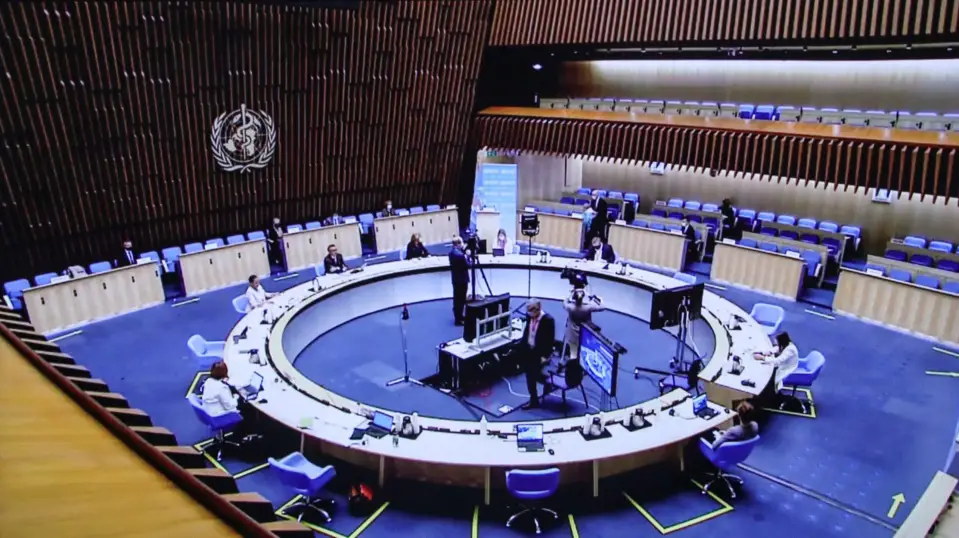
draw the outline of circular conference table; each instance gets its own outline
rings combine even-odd
[[[688,392],[678,389],[651,400],[603,414],[610,437],[586,441],[579,431],[584,416],[530,421],[544,424],[544,445],[555,452],[519,452],[514,437],[496,434],[511,434],[518,422],[489,422],[487,436],[480,435],[479,423],[420,416],[422,432],[416,440],[402,439],[395,447],[391,436],[359,442],[350,440],[354,428],[364,426],[373,410],[394,414],[400,424],[402,413],[367,405],[332,392],[299,372],[292,362],[310,343],[329,330],[365,315],[404,304],[452,298],[452,289],[446,256],[369,265],[362,272],[323,276],[280,293],[267,306],[248,313],[230,331],[223,355],[235,382],[246,381],[254,371],[264,376],[263,402],[252,402],[262,419],[270,420],[299,434],[301,453],[319,453],[376,471],[381,487],[387,478],[404,478],[460,486],[483,487],[488,505],[491,487],[503,487],[505,469],[560,466],[563,483],[592,483],[594,496],[598,494],[599,480],[657,462],[674,460],[682,467],[685,443],[732,419],[728,408],[736,401],[756,396],[770,381],[774,369],[753,359],[751,351],[771,349],[769,339],[763,328],[738,306],[708,291],[704,292],[702,318],[715,335],[715,349],[701,375],[712,407],[720,413],[709,420],[694,417]],[[624,276],[593,262],[555,258],[546,263],[533,262],[525,256],[479,257],[493,293],[526,297],[530,267],[532,297],[562,301],[569,295],[569,283],[558,275],[567,265],[587,273],[592,292],[603,297],[606,309],[635,317],[649,312],[652,291],[685,284],[673,278],[633,267]],[[631,432],[620,423],[638,408],[656,413],[647,417],[650,426]],[[741,356],[746,369],[736,376],[728,372],[734,355]],[[267,364],[250,363],[250,351],[256,349]],[[663,407],[681,400],[672,416]],[[730,328],[727,323],[739,316],[739,328]],[[756,387],[743,386],[748,378]]]

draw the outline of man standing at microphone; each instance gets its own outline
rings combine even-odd
[[[461,326],[464,324],[464,313],[468,289],[470,281],[469,270],[471,263],[464,246],[463,239],[459,236],[454,236],[452,243],[452,247],[449,253],[449,262],[451,273],[453,292],[453,307],[455,326]]]

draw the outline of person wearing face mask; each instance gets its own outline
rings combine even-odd
[[[504,229],[499,229],[498,231],[496,240],[493,248],[502,249],[504,253],[508,255],[513,253],[513,246],[512,241],[508,238],[506,233]]]
[[[282,229],[279,217],[274,217],[272,224],[268,230],[267,235],[268,251],[271,264],[283,268],[284,264],[282,245],[283,229]]]
[[[128,238],[122,242],[122,249],[119,256],[116,261],[116,267],[125,267],[135,265],[137,259],[133,251],[132,241]]]
[[[610,264],[615,263],[615,253],[611,245],[605,244],[600,237],[594,236],[591,241],[591,246],[588,250],[585,259],[589,261],[604,261]]]
[[[407,246],[405,259],[410,259],[425,258],[429,256],[429,253],[421,241],[420,234],[414,233],[411,237],[410,241]]]
[[[397,214],[396,210],[393,208],[393,204],[391,200],[387,200],[385,203],[385,206],[382,212],[384,217],[396,216]]]

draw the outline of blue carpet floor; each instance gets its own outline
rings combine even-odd
[[[827,319],[806,311],[823,312],[806,304],[780,302],[746,290],[713,290],[748,310],[757,302],[779,303],[788,311],[783,328],[789,331],[803,355],[816,348],[828,358],[825,370],[813,389],[817,418],[773,414],[762,430],[763,441],[746,464],[776,479],[770,480],[743,470],[739,473],[747,482],[742,496],[731,503],[733,510],[674,532],[682,536],[711,536],[724,532],[744,536],[892,536],[891,526],[900,524],[935,473],[945,465],[959,414],[959,379],[927,376],[925,370],[958,370],[955,357],[936,352],[930,342],[841,317]],[[208,436],[183,399],[199,371],[184,342],[195,332],[212,339],[223,338],[238,318],[229,301],[244,289],[239,286],[203,295],[199,301],[181,306],[164,305],[81,328],[82,334],[61,340],[60,346],[137,407],[149,412],[156,424],[171,429],[182,444],[198,443]],[[574,492],[556,502],[574,516],[543,533],[547,536],[572,536],[571,523],[583,537],[656,536],[661,532],[620,492],[625,491],[665,529],[723,507],[719,502],[677,485],[689,482],[687,477],[662,477],[654,471],[644,471],[602,486],[604,494],[599,505]],[[473,530],[476,492],[409,495],[404,484],[403,494],[388,495],[391,504],[364,531],[362,536],[469,536]],[[439,302],[414,305],[414,317],[432,320],[409,334],[411,350],[416,349],[416,370],[428,373],[435,365],[433,345],[457,331],[448,324],[448,305]],[[608,313],[601,322],[623,334],[624,345],[645,351],[627,356],[663,362],[671,337],[646,330],[630,331],[631,318]],[[242,490],[260,492],[279,507],[292,497],[265,469],[237,480]],[[344,352],[335,360],[347,363],[345,344],[355,332],[387,327],[375,314],[331,331],[319,341]],[[494,499],[494,505],[477,511],[475,522],[479,536],[516,535],[502,527],[504,499]],[[333,376],[344,389],[374,398],[390,398],[396,394],[362,387],[369,377],[337,370]],[[347,536],[364,522],[340,509],[331,529]],[[310,273],[280,281],[265,280],[265,287],[274,292],[308,279]],[[893,520],[886,517],[892,496],[902,492],[908,501]],[[256,462],[226,461],[231,473],[255,468]],[[382,362],[401,372],[395,352]],[[313,367],[308,356],[299,366],[309,376]],[[441,404],[448,413],[456,413],[456,401]],[[787,483],[815,492],[815,497],[798,492]],[[637,395],[645,390],[629,376]]]

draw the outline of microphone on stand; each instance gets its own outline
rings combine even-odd
[[[404,303],[402,312],[401,319],[405,321],[410,319],[410,314],[408,310],[408,308],[406,304],[405,305]]]

